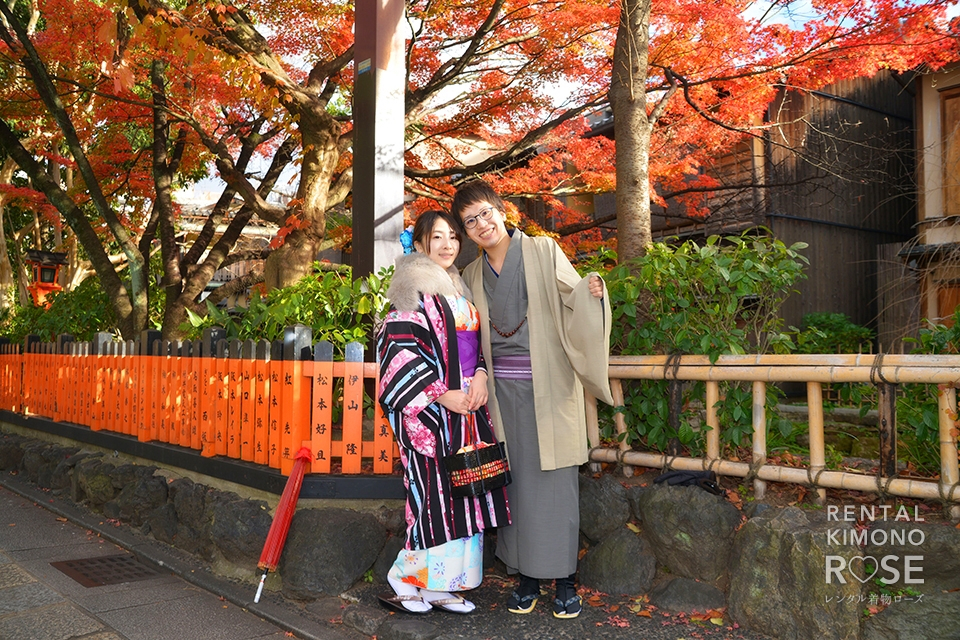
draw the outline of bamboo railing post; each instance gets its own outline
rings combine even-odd
[[[880,471],[882,477],[896,477],[898,471],[897,448],[896,403],[897,385],[878,381],[877,385],[879,393],[878,411],[880,434]]]
[[[630,446],[627,441],[627,430],[625,416],[623,412],[617,411],[614,416],[616,432],[618,436],[618,448],[623,452],[630,450]],[[616,407],[622,407],[624,404],[624,397],[621,379],[617,378],[610,380],[611,391]],[[623,465],[622,470],[625,477],[633,477],[633,466]]]
[[[940,385],[938,389],[939,429],[940,452],[941,464],[940,485],[943,495],[949,497],[951,492],[960,493],[957,484],[960,480],[960,468],[958,468],[958,458],[957,439],[954,434],[957,427],[957,398],[956,389],[949,385]],[[955,503],[945,507],[946,515],[955,522],[960,520],[960,506]]]
[[[719,401],[719,383],[716,381],[706,381],[705,386],[705,422],[708,428],[705,439],[706,441],[706,458],[709,460],[716,460],[720,458],[720,427],[717,409],[716,405]]]
[[[680,455],[681,443],[679,435],[682,409],[682,382],[674,377],[668,381],[668,425],[672,433],[668,443],[668,452],[672,455]]]
[[[824,420],[822,386],[820,382],[807,382],[808,425],[809,437],[810,465],[811,473],[815,478],[817,473],[824,469],[825,464]],[[826,490],[817,486],[815,490],[816,494],[815,503],[822,506],[826,498]]]
[[[766,463],[767,450],[766,445],[766,383],[762,381],[754,381],[752,397],[753,441],[752,451],[753,453],[751,467],[755,469]],[[761,499],[765,496],[766,482],[758,477],[753,479],[754,489],[754,494],[757,499]]]

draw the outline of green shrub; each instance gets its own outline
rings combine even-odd
[[[903,448],[901,452],[913,462],[919,470],[928,473],[939,473],[939,411],[938,398],[940,391],[935,384],[901,384],[897,399],[897,422]],[[951,325],[928,325],[919,331],[917,338],[905,338],[905,343],[913,343],[913,354],[960,354],[960,307],[953,313]]]
[[[800,330],[795,334],[796,352],[810,354],[851,353],[860,353],[869,352],[875,335],[871,329],[854,323],[845,314],[839,313],[818,312],[807,314],[803,317]]]
[[[292,286],[274,290],[263,296],[255,291],[247,308],[224,310],[208,304],[208,315],[203,317],[190,313],[190,326],[186,328],[189,338],[198,339],[206,327],[218,326],[225,329],[228,339],[253,340],[281,340],[285,327],[300,324],[312,327],[314,343],[325,339],[334,345],[335,357],[342,357],[346,343],[355,342],[368,346],[372,341],[375,327],[389,307],[385,295],[392,271],[392,267],[353,282],[350,274],[329,271],[307,276]]]
[[[116,332],[116,321],[112,306],[107,295],[101,287],[97,278],[92,277],[86,279],[71,291],[63,291],[47,296],[51,306],[47,309],[31,305],[27,307],[16,307],[0,319],[0,332],[12,342],[22,343],[27,335],[36,334],[44,341],[54,341],[58,335],[69,334],[79,341],[87,341],[92,339],[95,333],[102,331],[109,332]]]
[[[793,345],[778,311],[801,277],[806,259],[798,252],[807,246],[801,242],[788,247],[777,239],[762,235],[745,234],[726,238],[711,236],[703,246],[691,241],[675,246],[655,242],[640,259],[613,267],[606,276],[613,315],[611,353],[624,355],[675,354],[705,354],[715,361],[719,355],[791,351]],[[627,418],[629,443],[643,442],[646,447],[663,451],[673,437],[688,447],[699,448],[703,431],[693,429],[705,396],[703,383],[684,383],[683,412],[677,433],[668,427],[667,381],[624,381],[624,413]],[[752,389],[748,383],[725,383],[721,385],[721,404],[717,408],[724,426],[723,439],[737,446],[752,429]],[[768,409],[768,426],[788,435],[793,426]],[[775,407],[782,392],[774,385],[767,385],[767,407]],[[612,410],[606,409],[604,436],[612,435]]]

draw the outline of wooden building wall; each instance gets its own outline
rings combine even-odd
[[[770,110],[781,125],[771,131],[768,142],[767,169],[772,181],[786,186],[768,190],[767,225],[785,244],[801,241],[809,244],[806,254],[810,261],[807,278],[799,287],[801,295],[789,298],[782,312],[789,323],[797,323],[808,312],[838,312],[847,314],[854,322],[876,328],[879,315],[877,250],[881,245],[905,241],[914,235],[913,223],[916,219],[913,148],[913,97],[892,74],[840,82],[817,94],[789,94]],[[789,148],[776,143],[785,140]]]
[[[815,94],[784,92],[768,111],[768,122],[775,123],[762,138],[749,138],[706,170],[731,188],[715,193],[708,202],[711,213],[706,220],[687,227],[686,236],[728,235],[762,224],[784,243],[806,242],[809,246],[803,253],[810,261],[806,279],[798,285],[799,295],[790,296],[782,311],[787,324],[799,326],[804,314],[815,312],[844,313],[857,323],[877,328],[880,310],[878,287],[878,246],[906,241],[914,236],[915,196],[913,146],[913,95],[892,74],[879,74],[875,77],[836,83]]]

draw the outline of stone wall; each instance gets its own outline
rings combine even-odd
[[[666,612],[699,612],[726,607],[728,618],[742,627],[785,640],[820,638],[843,640],[944,640],[960,638],[960,532],[948,523],[919,522],[914,512],[904,519],[878,518],[869,528],[825,510],[751,504],[745,514],[723,498],[694,487],[661,486],[651,482],[625,487],[614,475],[581,476],[581,528],[583,551],[579,575],[582,585],[614,595],[648,596],[651,603]],[[256,566],[271,523],[271,513],[265,501],[205,486],[186,478],[168,479],[157,467],[116,461],[100,453],[14,434],[0,435],[0,471],[17,473],[39,486],[204,559],[220,574],[256,582]],[[278,572],[267,584],[290,598],[305,601],[343,593],[367,576],[380,581],[403,544],[403,509],[378,506],[368,510],[326,507],[299,509],[293,519]],[[891,603],[879,601],[881,590]]]

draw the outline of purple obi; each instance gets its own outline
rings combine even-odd
[[[462,376],[468,378],[472,377],[475,373],[479,358],[479,331],[473,330],[457,330],[457,338]]]

